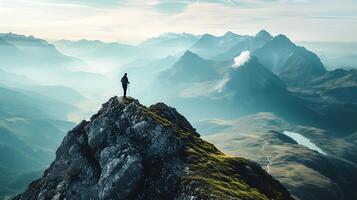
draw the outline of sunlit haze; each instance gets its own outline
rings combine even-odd
[[[339,1],[325,0],[204,0],[200,1],[190,0],[179,1],[175,0],[107,0],[103,1],[85,0],[0,0],[0,32],[12,32],[39,37],[51,40],[60,39],[97,39],[105,41],[117,41],[131,43],[137,43],[147,38],[166,32],[187,32],[197,34],[209,33],[217,35],[223,34],[229,30],[240,34],[254,34],[261,29],[267,29],[273,34],[287,34],[293,40],[298,41],[356,41],[357,29],[357,6],[355,0],[343,0]]]

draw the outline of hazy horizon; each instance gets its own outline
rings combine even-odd
[[[229,30],[228,30],[222,34],[205,33],[201,34],[195,34],[188,32],[163,32],[137,41],[123,40],[104,40],[100,38],[77,38],[79,39],[53,38],[41,37],[37,35],[30,34],[26,34],[21,32],[0,32],[0,33],[7,34],[11,34],[22,35],[26,37],[30,37],[32,36],[38,39],[42,39],[47,41],[51,43],[53,42],[57,42],[62,40],[67,41],[78,41],[82,40],[93,41],[100,41],[106,43],[119,43],[131,45],[138,45],[143,42],[149,39],[156,38],[160,36],[168,33],[179,34],[191,34],[196,36],[200,36],[204,34],[208,34],[213,35],[218,37],[223,35],[228,32],[232,32],[239,35],[247,35],[252,36],[259,32],[260,30],[264,30],[266,29],[258,29],[256,33],[250,34],[243,34]],[[293,42],[302,43],[324,43],[328,44],[341,43],[339,44],[348,43],[352,44],[356,43],[357,45],[357,40],[346,41],[330,40],[296,40],[288,35],[285,36],[288,36]],[[274,36],[278,35],[281,33],[274,34],[268,30],[265,30],[270,33]]]

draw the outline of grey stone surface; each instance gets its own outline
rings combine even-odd
[[[84,121],[68,133],[56,153],[56,159],[46,171],[42,178],[32,183],[24,194],[20,195],[15,199],[59,199],[73,200],[132,199],[160,199],[173,198],[176,194],[178,184],[174,184],[178,179],[178,175],[184,173],[184,165],[177,157],[182,144],[178,138],[173,135],[172,129],[164,127],[145,115],[146,108],[136,100],[129,100],[125,103],[121,98],[113,97],[103,105],[99,112],[92,117],[90,121]],[[175,117],[175,113],[171,111],[170,116],[177,121],[179,117]],[[168,161],[167,157],[173,158]]]

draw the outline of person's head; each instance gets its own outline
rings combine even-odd
[[[124,76],[127,76],[127,73],[125,73]]]

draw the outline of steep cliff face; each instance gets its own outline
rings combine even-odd
[[[56,153],[56,158],[41,178],[31,183],[25,192],[15,198],[23,200],[34,199],[164,199],[292,199],[287,191],[282,186],[255,163],[242,158],[226,156],[211,144],[199,138],[199,135],[187,120],[174,109],[162,103],[155,104],[147,108],[134,99],[124,100],[114,96],[88,121],[84,121],[68,133]]]

